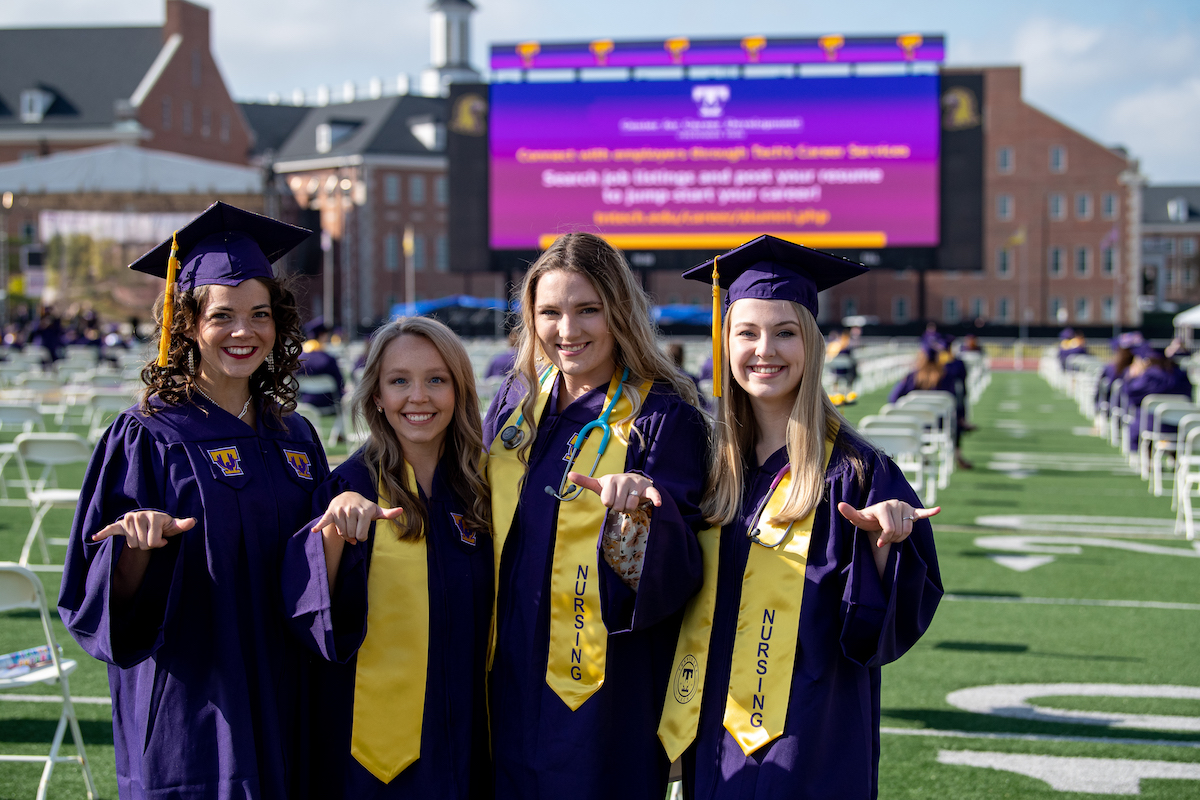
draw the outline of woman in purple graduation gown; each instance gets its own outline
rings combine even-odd
[[[655,736],[682,607],[701,582],[701,558],[696,537],[709,436],[693,384],[658,347],[646,297],[619,251],[592,234],[562,235],[527,272],[521,291],[522,318],[515,370],[486,413],[483,442],[490,447],[489,474],[493,495],[493,527],[500,552],[495,650],[489,680],[497,798],[617,798],[662,800],[670,767]],[[588,520],[573,540],[564,532],[582,513],[570,484],[598,494],[612,516],[650,502],[648,536],[641,530],[643,550],[600,547],[602,521]],[[599,420],[616,398],[617,385],[634,404],[623,420],[620,409],[611,415],[610,448],[625,447],[625,458],[614,468],[585,478],[596,458],[585,449],[566,481],[572,443],[594,448],[603,437],[598,429],[584,442],[574,442],[583,427]],[[569,541],[586,552],[569,571],[568,590],[581,593],[556,617],[555,555],[565,558]],[[555,662],[552,632],[566,621],[566,633],[590,636],[603,655],[583,658],[573,639]],[[515,454],[518,478],[506,483],[498,469],[507,454]],[[596,618],[583,594],[598,589],[601,627],[592,627]],[[584,667],[592,671],[588,688],[573,696],[569,684],[580,679]],[[510,497],[506,520],[494,510]],[[623,442],[618,431],[631,422],[633,427]]]
[[[694,798],[874,798],[877,793],[881,665],[900,657],[926,629],[942,594],[929,516],[895,464],[858,437],[831,403],[821,386],[824,345],[815,320],[817,292],[863,272],[858,265],[770,237],[762,237],[719,258],[720,284],[729,291],[724,336],[728,356],[715,366],[728,378],[719,406],[714,465],[703,507],[707,520],[721,527],[715,581],[697,596],[698,604],[709,590],[711,631],[695,742],[682,756],[685,793]],[[763,606],[785,553],[793,568],[794,587]],[[713,261],[688,273],[688,278],[711,280]]]
[[[289,535],[309,517],[313,489],[328,474],[324,453],[309,423],[288,412],[295,406],[293,374],[303,339],[293,296],[272,274],[271,262],[311,233],[218,203],[177,234],[182,261],[163,361],[146,366],[141,404],[122,413],[101,439],[87,470],[67,552],[58,608],[69,630],[89,654],[108,663],[118,786],[121,798],[291,798],[307,796],[296,765],[303,759],[305,717],[302,709],[305,651],[287,632],[280,594],[280,565]],[[135,263],[134,268],[165,277],[170,240]]]
[[[481,471],[482,444],[479,405],[469,356],[455,334],[437,320],[415,317],[395,320],[375,333],[352,404],[370,430],[368,441],[332,473],[313,498],[317,519],[297,533],[289,545],[285,570],[285,601],[297,632],[326,660],[313,669],[314,748],[322,751],[311,763],[312,796],[326,798],[491,798],[491,781],[484,676],[493,598],[493,570],[487,485]],[[426,582],[412,590],[427,594],[427,608],[390,595],[381,580],[409,578],[388,573],[393,560],[379,560],[383,536],[398,537],[424,559]],[[422,708],[392,708],[396,686],[416,682],[425,689],[417,698]],[[429,643],[424,653],[388,648],[410,638],[422,623]],[[288,581],[324,556],[318,583]],[[388,665],[381,675],[359,660],[360,646]],[[370,704],[385,722],[382,730],[372,729],[359,704]],[[409,467],[417,485],[408,483]]]

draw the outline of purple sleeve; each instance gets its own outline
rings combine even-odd
[[[876,569],[868,534],[853,530],[852,552],[843,599],[844,616],[841,640],[845,657],[865,666],[875,667],[896,660],[908,650],[928,628],[943,593],[934,545],[932,527],[927,519],[914,522],[912,534],[904,541],[892,546],[882,579]],[[855,490],[845,491],[841,497],[859,509],[890,499],[902,500],[918,508],[922,506],[900,470],[884,455],[876,459],[865,501],[854,502]],[[836,500],[831,497],[831,525],[851,526],[836,510]],[[848,473],[842,484],[855,481],[853,473]]]
[[[307,647],[329,661],[343,663],[355,653],[365,637],[367,622],[367,582],[368,552],[373,540],[374,526],[367,542],[344,546],[334,593],[330,594],[321,531],[312,532],[311,528],[334,498],[345,491],[355,491],[374,501],[377,495],[364,475],[369,475],[359,460],[352,458],[330,476],[315,492],[313,500],[313,518],[290,538],[285,549],[281,585],[285,616],[292,631]]]
[[[701,413],[693,407],[682,402],[673,402],[661,411],[650,414],[638,426],[645,438],[645,449],[632,447],[626,468],[651,478],[662,497],[662,506],[653,509],[640,583],[636,592],[626,586],[601,557],[604,580],[602,586],[606,626],[611,633],[645,629],[672,615],[698,590],[702,576],[701,556],[696,532],[704,522],[699,508],[707,469],[709,432]]]
[[[180,551],[192,537],[189,531],[169,539],[166,546],[152,552],[147,572],[134,598],[120,603],[110,594],[115,570],[126,540],[119,536],[92,543],[91,536],[129,511],[148,509],[177,513],[166,498],[164,452],[150,434],[127,413],[112,425],[98,445],[87,468],[69,540],[59,600],[60,617],[81,647],[93,657],[123,668],[134,666],[154,654],[163,643],[163,629],[177,602],[182,560]]]
[[[903,379],[897,383],[889,395],[888,400],[889,403],[894,403],[899,399],[912,391],[915,384],[915,373],[910,373]]]

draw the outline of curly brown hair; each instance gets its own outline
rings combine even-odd
[[[266,361],[251,375],[249,385],[251,397],[262,405],[268,418],[282,427],[282,417],[293,412],[297,404],[298,385],[293,376],[298,369],[304,336],[293,292],[286,281],[275,278],[255,278],[268,289],[276,334],[272,352],[273,370]],[[157,367],[157,357],[142,368],[141,377],[146,386],[141,395],[140,410],[151,415],[155,410],[148,402],[156,395],[169,406],[177,406],[189,401],[195,390],[195,376],[187,370],[188,353],[192,353],[194,361],[199,359],[198,344],[186,333],[194,328],[208,300],[209,285],[175,293],[167,367]],[[164,299],[160,299],[154,307],[154,318],[158,326],[160,339]],[[152,351],[158,353],[157,340]]]

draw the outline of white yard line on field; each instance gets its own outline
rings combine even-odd
[[[1055,605],[1068,605],[1112,607],[1196,611],[1200,611],[1200,604],[1156,601],[1112,600],[1065,598],[1049,598],[952,594],[945,594],[943,599],[950,601]]]

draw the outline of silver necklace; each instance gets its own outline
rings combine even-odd
[[[193,382],[193,388],[214,405],[220,408],[219,404],[214,400],[196,384]],[[252,397],[249,397],[246,401],[237,417],[240,421],[245,416],[249,409]]]

